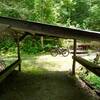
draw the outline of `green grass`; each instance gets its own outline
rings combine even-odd
[[[100,89],[100,77],[98,76],[97,76],[91,72],[89,71],[87,76],[86,74],[86,70],[87,72],[86,68],[81,67],[84,68],[82,70],[78,69],[77,71],[77,75],[80,77],[81,77],[86,80],[94,87],[97,89]]]
[[[100,90],[100,77],[97,76],[91,73],[84,79],[87,79],[95,88],[99,88]]]

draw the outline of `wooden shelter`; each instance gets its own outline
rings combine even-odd
[[[100,76],[100,70],[99,66],[96,65],[91,63],[88,61],[82,58],[76,56],[76,50],[77,40],[85,40],[96,41],[100,41],[100,32],[99,32],[84,30],[69,28],[62,27],[58,26],[51,25],[40,23],[27,21],[21,20],[10,18],[4,17],[0,17],[0,32],[2,32],[8,29],[11,29],[15,35],[16,39],[17,48],[18,54],[18,59],[4,70],[0,73],[0,82],[4,79],[14,70],[17,65],[19,65],[19,71],[21,71],[21,63],[20,48],[20,44],[19,44],[24,38],[25,37],[30,34],[32,35],[39,34],[40,36],[44,35],[48,35],[49,36],[61,38],[68,39],[73,39],[73,51],[74,49],[73,57],[72,74],[73,75],[75,75],[75,62],[77,61],[85,67],[97,75]],[[19,36],[18,33],[22,34],[22,36]]]

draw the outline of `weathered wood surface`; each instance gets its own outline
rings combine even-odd
[[[76,60],[75,59],[76,53],[77,41],[78,40],[74,39],[73,48],[74,52],[73,53],[74,58],[73,61],[72,70],[72,74],[75,75],[75,69],[76,65],[75,67],[76,63]]]
[[[26,32],[19,38],[19,42],[22,42],[20,41],[24,40],[24,38],[28,35],[30,34]]]
[[[98,65],[86,60],[86,59],[76,56],[72,58],[76,59],[75,60],[86,68],[95,74],[100,77],[100,66],[98,66]]]
[[[0,22],[0,32],[3,32],[10,28],[10,26],[9,25],[1,24]]]
[[[37,33],[43,35],[53,36],[63,38],[76,39],[91,40],[100,41],[100,32],[88,31],[78,29],[68,28],[57,26],[45,24],[40,23],[32,22],[21,20],[9,18],[4,17],[0,17],[0,22],[1,24],[10,25],[11,28],[17,30],[23,31],[31,33]]]
[[[20,60],[17,60],[9,66],[4,70],[1,72],[0,73],[0,82],[2,82],[2,80],[3,80],[15,69],[20,62]]]

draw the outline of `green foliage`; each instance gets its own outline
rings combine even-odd
[[[92,3],[92,5],[90,9],[90,15],[86,20],[88,27],[92,30],[100,31],[100,1],[97,0],[97,3],[96,1]]]
[[[18,13],[17,9],[11,7],[0,2],[0,9],[1,7],[0,11],[0,15],[3,16],[12,17],[16,18],[20,18],[20,14]]]
[[[85,19],[89,16],[89,7],[88,0],[75,0],[74,3],[74,10],[71,17],[72,17],[72,20],[75,21],[81,25]]]
[[[84,28],[89,28],[93,30],[100,30],[100,11],[100,0],[1,0],[0,3],[0,15],[5,16],[6,16],[28,20],[40,22],[54,24],[56,24],[61,23],[58,25],[63,25],[69,27],[74,25],[75,27]]]
[[[9,48],[13,47],[11,46],[15,47],[13,39],[8,35],[4,35],[1,39],[0,37],[0,51],[2,51],[2,50],[6,52],[7,50],[8,52]]]
[[[91,73],[85,78],[91,83],[91,84],[97,88],[100,88],[100,77],[97,76]]]
[[[42,51],[41,44],[40,45],[39,41],[33,40],[35,41],[32,41],[32,37],[30,36],[26,38],[21,44],[21,48],[22,52],[29,54],[35,54],[41,51]]]
[[[67,24],[68,21],[66,20],[69,20],[71,17],[71,12],[75,9],[73,8],[73,4],[72,0],[62,0],[60,3],[60,8],[59,10],[60,16],[59,15],[60,19],[59,19],[61,23],[66,24]]]

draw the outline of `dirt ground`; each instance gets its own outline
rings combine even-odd
[[[78,82],[78,80],[74,77],[70,77],[70,75],[66,71],[71,69],[72,62],[71,55],[67,56],[69,57],[64,57],[60,56],[56,57],[55,58],[49,55],[44,55],[36,57],[29,56],[25,58],[26,57],[21,58],[23,59],[22,66],[22,72],[15,71],[1,83],[0,92],[0,100],[97,100],[96,98],[91,95],[91,93],[83,88],[81,86]]]
[[[11,75],[1,84],[0,91],[0,100],[97,100],[97,99],[93,97],[86,91],[82,88],[80,86],[75,79],[68,76],[67,76],[66,72],[51,72],[47,71],[49,72],[39,73],[40,74],[32,73],[18,72]]]

